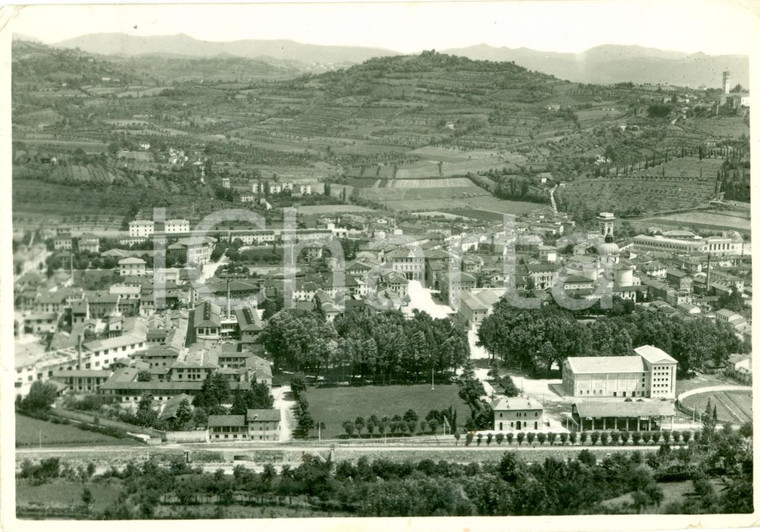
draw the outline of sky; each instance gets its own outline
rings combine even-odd
[[[750,53],[760,34],[759,11],[751,12],[749,4],[760,5],[756,0],[662,0],[520,1],[486,2],[378,2],[357,4],[347,2],[317,3],[193,5],[183,4],[141,5],[39,5],[19,7],[11,23],[12,31],[52,44],[84,34],[119,32],[135,35],[169,35],[183,33],[202,40],[223,41],[242,39],[288,39],[306,43],[379,47],[405,53],[431,49],[441,50],[484,43],[494,46],[521,47],[550,51],[579,52],[601,44],[630,44],[669,50],[712,54]]]

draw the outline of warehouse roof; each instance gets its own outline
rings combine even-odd
[[[596,357],[567,357],[567,363],[574,374],[590,374],[613,373],[642,373],[645,371],[643,362],[641,356],[600,356]]]

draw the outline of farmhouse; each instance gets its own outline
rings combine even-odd
[[[675,398],[676,368],[678,362],[659,348],[647,345],[635,349],[634,356],[569,357],[564,361],[562,375],[564,388],[567,395],[585,397],[630,397]]]
[[[493,407],[494,413],[494,430],[499,432],[510,431],[540,430],[543,425],[543,408],[542,404],[535,400],[529,398],[513,397],[504,397],[499,399]]]

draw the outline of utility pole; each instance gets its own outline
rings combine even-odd
[[[434,370],[435,369],[431,368],[431,390],[434,390]]]

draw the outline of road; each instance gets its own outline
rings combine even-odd
[[[198,280],[198,282],[203,282],[213,277],[218,267],[229,262],[229,260],[226,256],[222,256],[219,261],[210,263],[203,265],[201,275]]]
[[[555,214],[558,212],[555,200],[554,194],[557,187],[557,185],[556,185],[551,189],[550,190],[550,195],[551,203],[553,210]]]
[[[282,386],[272,389],[272,394],[274,398],[274,407],[280,410],[281,427],[280,438],[279,442],[285,442],[291,439],[293,429],[295,426],[295,422],[293,410],[296,404],[291,395],[286,398],[286,396],[290,391],[290,386]]]
[[[229,453],[249,453],[253,451],[283,451],[312,453],[316,452],[323,453],[346,451],[357,452],[422,452],[433,453],[442,451],[449,452],[481,452],[496,453],[510,451],[529,453],[550,451],[560,453],[576,453],[586,449],[597,454],[625,451],[631,452],[636,450],[646,452],[659,450],[659,446],[654,445],[640,446],[586,446],[568,445],[542,446],[536,443],[532,446],[526,443],[522,446],[502,444],[480,445],[473,443],[469,446],[437,445],[406,446],[392,445],[359,445],[337,444],[333,450],[330,445],[316,445],[236,444],[232,445],[222,444],[178,444],[149,447],[139,444],[133,446],[119,445],[80,447],[63,446],[53,447],[33,447],[16,449],[16,456],[48,454],[74,456],[81,454],[88,458],[101,454],[106,455],[116,455],[120,451],[144,451],[146,457],[153,452],[159,453],[167,451],[213,451]]]

